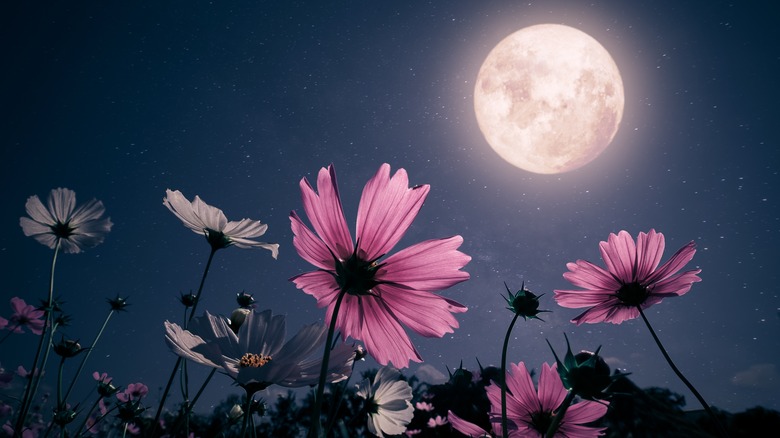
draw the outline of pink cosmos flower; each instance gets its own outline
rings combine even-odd
[[[14,312],[10,318],[7,328],[15,333],[25,333],[21,328],[26,327],[33,333],[37,335],[41,335],[43,328],[45,324],[45,320],[41,319],[44,315],[44,311],[37,309],[34,305],[29,305],[21,298],[17,297],[13,297],[10,302]]]
[[[600,242],[600,249],[602,257],[607,266],[605,270],[585,260],[578,260],[574,263],[566,264],[569,271],[563,274],[565,279],[584,290],[555,290],[555,298],[560,306],[571,308],[590,308],[572,320],[576,324],[606,322],[617,324],[640,316],[638,306],[644,309],[661,302],[664,298],[684,295],[691,289],[693,283],[702,280],[696,275],[702,271],[697,269],[679,273],[682,268],[690,261],[695,253],[695,245],[692,241],[681,248],[664,264],[658,268],[665,245],[664,235],[652,229],[647,233],[640,232],[635,243],[627,231],[621,231],[616,235],[611,233],[607,242]]]
[[[507,417],[509,425],[509,437],[544,437],[551,422],[553,412],[562,404],[567,392],[556,370],[556,365],[550,367],[547,363],[543,363],[537,391],[524,363],[511,364],[511,369],[507,376]],[[601,436],[605,428],[595,428],[582,425],[599,419],[606,413],[608,402],[582,401],[569,406],[554,437],[587,438]],[[499,436],[501,432],[501,390],[498,385],[493,384],[486,388],[491,405],[490,415],[494,435]],[[489,437],[490,433],[471,423],[466,421],[449,411],[448,418],[455,429],[468,436]]]
[[[345,336],[364,341],[368,352],[383,366],[391,362],[397,367],[407,367],[410,360],[421,362],[421,358],[401,324],[421,335],[429,337],[440,337],[458,327],[458,323],[452,314],[464,312],[468,309],[457,302],[432,293],[445,289],[468,279],[470,274],[460,270],[472,259],[458,250],[463,241],[461,236],[429,240],[410,246],[380,261],[401,239],[420,209],[430,189],[427,184],[409,188],[406,170],[400,169],[390,178],[390,165],[384,163],[365,186],[358,209],[355,245],[350,235],[342,207],[333,166],[319,170],[316,192],[304,177],[300,183],[305,211],[314,231],[307,227],[294,211],[290,215],[295,247],[300,256],[319,269],[291,278],[297,287],[316,298],[319,307],[327,307],[326,321],[331,321],[338,296],[344,294],[335,325]]]
[[[418,402],[414,405],[417,410],[428,412],[433,411],[434,407],[431,403],[423,402]]]
[[[130,383],[124,391],[116,394],[116,398],[123,403],[140,400],[148,394],[148,388],[145,384],[141,383]]]
[[[433,428],[441,426],[448,424],[448,420],[446,416],[442,417],[439,415],[436,416],[428,419],[427,426],[429,428]]]
[[[48,208],[43,205],[37,195],[29,197],[25,206],[28,217],[20,217],[20,224],[25,235],[33,237],[39,242],[53,249],[59,241],[65,253],[80,253],[83,247],[93,247],[103,242],[106,233],[110,231],[113,224],[109,218],[102,218],[105,209],[101,201],[92,200],[76,208],[76,199],[75,192],[66,188],[58,188],[51,191],[48,200]]]

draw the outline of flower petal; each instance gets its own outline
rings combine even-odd
[[[360,335],[354,337],[363,341],[369,354],[381,365],[386,365],[391,362],[397,368],[408,368],[409,361],[422,362],[422,359],[398,320],[392,312],[382,301],[370,296],[360,297],[362,312],[345,315],[346,318],[353,320],[357,317],[361,330]]]
[[[314,229],[335,255],[342,259],[346,259],[353,251],[352,240],[347,227],[340,198],[339,196],[334,166],[330,165],[327,169],[321,168],[318,174],[317,189],[318,193],[311,187],[307,179],[303,178],[300,183],[305,212]]]
[[[383,282],[395,283],[413,289],[428,291],[436,291],[448,288],[469,278],[469,273],[459,270],[471,260],[469,256],[456,250],[463,243],[463,237],[457,235],[448,238],[427,240],[411,246],[394,254],[386,259],[376,274],[376,278]]]
[[[485,438],[490,438],[490,434],[485,430],[474,424],[460,418],[450,410],[449,410],[447,414],[450,423],[454,429],[461,433],[470,437]]]
[[[305,225],[297,214],[293,210],[290,214],[291,227],[294,235],[293,242],[295,249],[302,258],[320,269],[333,270],[335,261],[333,256],[328,249],[324,242]]]
[[[636,247],[633,239],[629,233],[623,230],[617,235],[611,233],[607,242],[600,242],[599,246],[601,251],[602,257],[607,266],[608,270],[613,273],[624,283],[629,283],[635,280],[634,275],[634,268],[636,260]]]
[[[443,297],[428,292],[405,288],[396,287],[389,284],[383,284],[376,287],[375,290],[399,321],[420,335],[428,337],[440,337],[447,333],[452,333],[454,328],[458,328],[459,324],[452,314],[466,312],[468,308],[461,304]],[[422,313],[421,309],[426,309]]]
[[[48,200],[48,210],[57,221],[61,223],[66,223],[70,221],[72,213],[76,203],[75,192],[66,188],[58,188],[51,191]]]
[[[599,289],[616,291],[620,289],[621,284],[611,272],[606,271],[590,262],[583,260],[578,260],[574,263],[567,263],[567,267],[570,272],[563,273],[563,277],[574,285],[580,287],[587,289]]]
[[[44,206],[36,194],[28,198],[25,205],[26,212],[32,219],[34,221],[44,225],[52,225],[56,224],[57,220]]]
[[[637,257],[636,280],[645,279],[658,267],[665,247],[665,240],[663,234],[657,232],[652,228],[648,233],[640,232],[637,239]]]
[[[364,187],[359,206],[357,219],[356,234],[361,251],[358,255],[365,260],[373,260],[389,252],[402,237],[418,213],[430,189],[428,185],[408,187],[408,177],[405,169],[398,169],[391,179],[389,164],[384,163]]]

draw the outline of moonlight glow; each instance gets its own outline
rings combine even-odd
[[[515,166],[532,172],[546,174],[567,172],[579,168],[594,159],[610,144],[616,133],[623,114],[624,98],[623,84],[616,64],[609,54],[595,39],[576,29],[564,25],[542,24],[521,29],[501,41],[489,54],[481,67],[477,77],[474,96],[476,116],[481,130],[491,147],[504,159]]]

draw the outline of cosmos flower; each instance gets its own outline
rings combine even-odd
[[[433,293],[467,280],[470,274],[460,270],[472,259],[458,250],[463,241],[461,236],[429,240],[410,246],[380,261],[401,239],[420,209],[429,191],[428,184],[409,188],[406,170],[400,169],[390,178],[390,165],[384,163],[364,187],[358,210],[355,246],[349,233],[337,187],[335,171],[332,165],[319,171],[316,193],[305,177],[300,183],[305,211],[314,231],[307,227],[294,211],[290,215],[295,247],[300,256],[319,269],[291,278],[297,287],[316,298],[319,307],[328,307],[326,320],[331,321],[338,296],[343,293],[343,300],[336,319],[336,326],[345,336],[363,341],[368,352],[383,366],[391,362],[398,367],[407,367],[410,360],[421,362],[421,358],[401,324],[423,336],[440,337],[459,326],[452,313],[466,312],[467,307]]]
[[[691,259],[695,252],[695,245],[693,241],[679,249],[666,263],[658,268],[665,245],[664,235],[652,229],[647,233],[640,232],[635,243],[627,231],[620,231],[618,235],[610,234],[608,242],[600,241],[600,249],[602,257],[607,266],[605,270],[585,260],[578,260],[574,263],[566,264],[569,271],[563,274],[564,278],[582,290],[555,290],[555,298],[560,306],[571,308],[590,308],[572,320],[576,324],[606,322],[618,324],[639,316],[638,305],[644,310],[668,297],[681,296],[689,291],[693,283],[702,280],[696,275],[702,271],[699,269],[678,273]]]
[[[236,333],[231,328],[228,318],[212,315],[206,311],[203,317],[195,318],[190,322],[188,330],[182,329],[179,325],[166,321],[166,342],[173,352],[182,357],[204,365],[222,370],[250,393],[264,389],[273,384],[289,387],[300,387],[318,384],[323,345],[326,335],[326,328],[319,324],[307,325],[285,344],[286,328],[285,315],[273,315],[269,309],[263,312],[250,311]],[[331,351],[327,378],[327,382],[337,382],[350,376],[354,355],[354,347],[341,343]]]
[[[509,389],[507,396],[507,416],[509,424],[509,437],[544,437],[552,421],[553,413],[565,399],[567,393],[556,370],[556,366],[550,367],[547,363],[543,363],[537,391],[524,363],[511,364],[511,370],[507,376],[507,385]],[[600,436],[605,428],[595,428],[582,425],[599,419],[606,413],[608,402],[581,401],[569,407],[556,432],[555,437],[584,438]],[[486,388],[491,405],[490,415],[496,437],[501,433],[501,392],[499,385],[493,384]],[[490,433],[471,423],[464,420],[449,412],[449,420],[453,427],[461,433],[471,436],[490,436]]]
[[[448,424],[448,420],[446,416],[442,418],[439,414],[434,417],[429,419],[427,423],[427,427],[429,428],[433,428],[441,426]]]
[[[125,390],[116,394],[116,398],[122,403],[135,402],[139,401],[143,398],[148,394],[148,388],[145,384],[141,383],[130,383]]]
[[[26,327],[33,333],[40,336],[46,321],[42,319],[45,311],[37,309],[34,305],[29,305],[21,298],[17,297],[13,297],[10,301],[12,308],[14,312],[10,318],[7,328],[15,333],[24,333],[23,327]]]
[[[277,258],[279,245],[257,241],[252,239],[262,236],[268,228],[267,224],[263,224],[259,221],[248,219],[243,219],[239,221],[228,221],[222,210],[207,204],[196,195],[193,202],[188,201],[181,192],[168,189],[162,203],[183,222],[185,226],[189,228],[194,232],[205,236],[214,250],[234,245],[240,248],[264,248],[270,250],[273,257]]]
[[[51,191],[48,200],[48,208],[44,207],[37,195],[30,196],[26,203],[25,208],[29,217],[20,217],[20,224],[25,235],[33,237],[39,242],[53,249],[59,241],[65,253],[79,253],[85,247],[93,247],[103,242],[105,234],[109,232],[113,224],[109,218],[101,218],[105,211],[102,201],[92,200],[76,209],[76,193],[66,188],[58,188]]]
[[[414,415],[414,408],[411,403],[412,395],[412,388],[407,382],[401,379],[401,374],[397,369],[387,366],[379,369],[372,382],[366,378],[358,387],[356,394],[366,400],[369,418],[368,430],[373,434],[383,438],[383,434],[394,435],[403,434]]]

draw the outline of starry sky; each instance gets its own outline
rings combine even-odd
[[[55,290],[74,322],[62,333],[89,344],[109,311],[105,298],[129,296],[128,312],[114,315],[86,370],[110,373],[118,384],[145,382],[154,398],[176,359],[163,342],[163,320],[182,321],[178,294],[196,290],[210,249],[205,240],[188,230],[161,204],[167,188],[178,189],[191,199],[196,194],[234,220],[248,217],[270,224],[264,240],[281,244],[278,261],[266,251],[231,248],[217,252],[199,309],[228,314],[236,305],[236,292],[253,293],[260,306],[288,316],[288,334],[325,316],[312,299],[287,280],[312,268],[294,252],[288,216],[291,210],[303,211],[297,182],[334,163],[347,219],[352,228],[362,187],[383,161],[408,171],[411,183],[432,185],[425,205],[397,249],[430,238],[462,234],[471,279],[442,293],[470,307],[454,333],[438,340],[411,336],[425,362],[407,369],[432,378],[458,366],[499,365],[502,339],[512,316],[504,307],[504,281],[515,291],[523,284],[541,297],[545,321],[517,322],[507,358],[536,367],[554,360],[545,340],[564,352],[566,332],[575,350],[595,348],[641,386],[663,386],[685,395],[690,410],[700,406],[668,367],[642,321],[576,326],[569,322],[580,310],[559,307],[551,291],[571,287],[562,277],[566,263],[581,258],[601,264],[597,243],[624,228],[633,235],[654,228],[666,236],[666,258],[692,239],[699,250],[687,269],[702,268],[701,279],[687,295],[654,306],[646,312],[673,359],[711,405],[734,412],[758,405],[780,410],[780,302],[776,264],[780,237],[777,112],[780,70],[778,15],[766,4],[659,1],[528,2],[486,1],[311,2],[100,2],[3,3],[0,15],[3,66],[0,70],[0,129],[3,152],[0,188],[4,205],[0,221],[0,315],[10,316],[9,298],[18,295],[33,303],[46,296],[52,250],[23,235],[18,223],[28,196],[46,197],[55,186],[76,190],[78,200],[101,199],[114,226],[102,245],[58,260]],[[562,175],[537,175],[508,165],[489,147],[478,128],[473,109],[473,89],[478,69],[492,47],[517,29],[540,23],[566,24],[590,34],[611,53],[622,74],[626,98],[624,117],[612,145],[589,165]],[[12,336],[2,347],[0,362],[6,369],[31,362],[33,335]],[[206,410],[229,394],[241,392],[224,376],[216,376],[196,410]],[[207,371],[195,366],[196,383]]]

